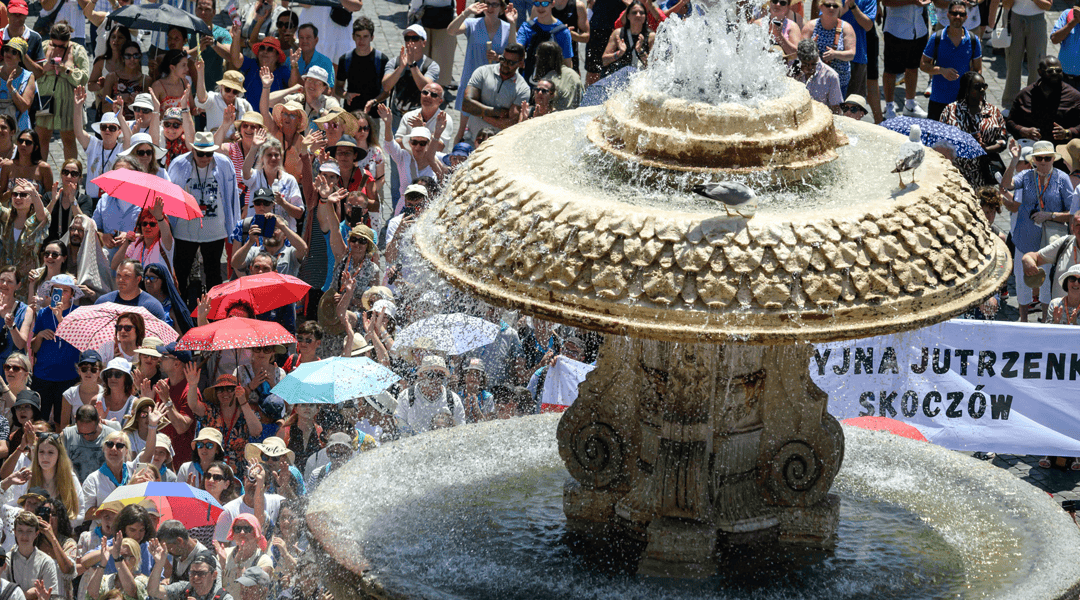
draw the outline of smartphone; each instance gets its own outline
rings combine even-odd
[[[51,306],[54,307],[60,306],[62,302],[63,290],[57,287],[53,287],[51,291]]]
[[[273,235],[276,223],[276,218],[272,215],[255,215],[253,218],[252,225],[258,226],[261,231],[261,237],[268,238]]]
[[[52,513],[52,506],[47,504],[38,507],[35,512],[36,515],[43,518],[47,520],[51,519]]]

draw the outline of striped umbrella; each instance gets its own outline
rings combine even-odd
[[[124,506],[140,503],[148,499],[156,505],[162,520],[175,519],[184,524],[188,529],[216,524],[218,517],[223,510],[222,505],[207,491],[195,488],[184,482],[150,482],[139,484],[122,486],[117,488],[105,498],[101,508],[114,508],[118,511]]]

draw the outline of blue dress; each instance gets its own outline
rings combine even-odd
[[[460,79],[463,89],[477,67],[488,64],[486,52],[486,44],[489,40],[492,44],[492,50],[501,55],[505,47],[509,42],[510,24],[504,21],[500,21],[500,27],[494,39],[490,39],[483,17],[473,17],[465,21],[465,34],[468,41]],[[455,108],[460,111],[465,94],[462,88],[457,94],[455,101]]]
[[[819,18],[816,23],[812,34],[817,46],[818,51],[821,56],[831,47],[839,51],[845,50],[842,29],[842,21],[838,21],[837,29],[824,29]],[[837,72],[842,93],[846,97],[847,90],[851,75],[851,61],[832,60],[826,63]]]

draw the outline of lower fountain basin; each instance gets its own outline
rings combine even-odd
[[[325,480],[308,505],[308,522],[321,550],[335,566],[332,582],[336,598],[804,598],[1053,598],[1074,597],[1080,586],[1080,567],[1066,549],[1080,546],[1080,531],[1048,495],[991,465],[929,444],[854,428],[845,428],[846,458],[832,489],[842,498],[837,547],[829,553],[790,546],[739,549],[718,557],[720,575],[705,580],[677,581],[631,576],[640,549],[616,536],[608,538],[598,531],[582,537],[568,530],[562,508],[562,485],[567,478],[554,435],[558,417],[545,415],[438,431],[404,440],[363,455]]]

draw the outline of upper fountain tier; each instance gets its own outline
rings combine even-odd
[[[837,159],[836,147],[847,141],[835,131],[832,112],[824,105],[813,101],[803,85],[784,77],[785,93],[775,98],[764,98],[752,105],[741,103],[708,104],[668,96],[636,86],[607,102],[604,114],[588,125],[588,138],[601,149],[623,160],[669,171],[690,173],[697,178],[768,171],[777,179],[793,179],[809,168]]]

